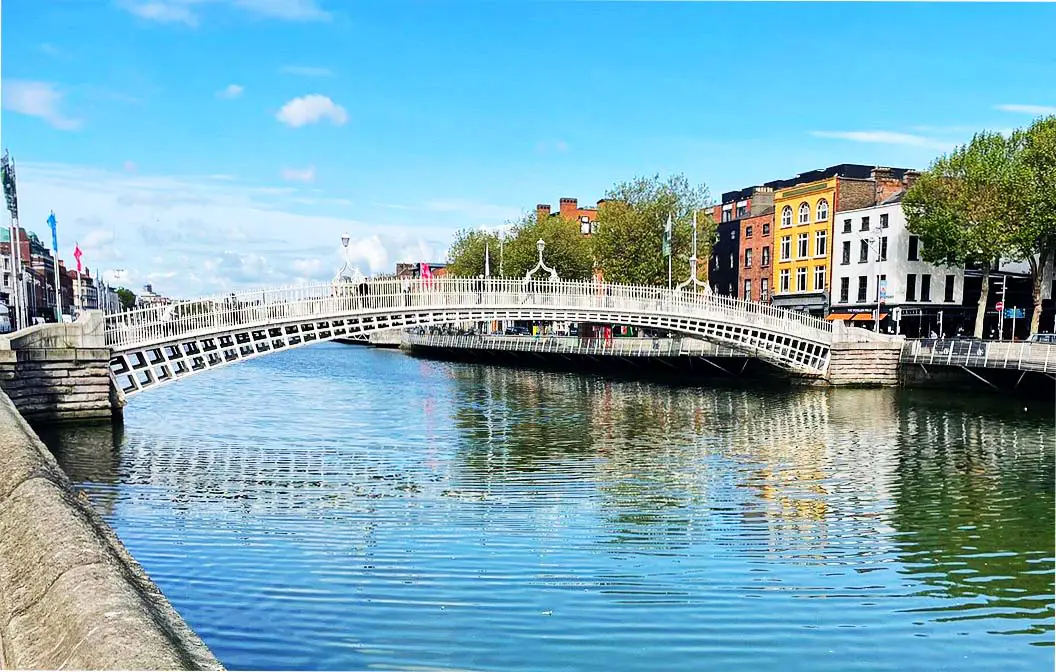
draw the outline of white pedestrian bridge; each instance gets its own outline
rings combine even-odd
[[[732,348],[799,376],[820,377],[826,375],[833,339],[862,341],[875,338],[869,331],[832,324],[804,314],[693,290],[600,283],[595,281],[439,278],[408,281],[390,278],[300,285],[205,298],[107,315],[105,328],[106,344],[112,350],[111,369],[120,388],[128,395],[232,363],[317,342],[352,337],[378,330],[438,324],[528,320],[628,325],[687,335]]]

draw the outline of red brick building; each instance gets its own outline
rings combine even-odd
[[[578,199],[565,197],[559,200],[559,212],[553,212],[550,204],[537,204],[536,209],[537,218],[552,217],[561,217],[579,222],[581,233],[588,236],[596,231],[598,210],[606,200],[599,200],[595,207],[579,207]]]

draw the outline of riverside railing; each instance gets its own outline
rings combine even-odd
[[[1017,343],[1003,342],[992,342],[969,339],[923,339],[905,341],[900,358],[903,363],[1001,369],[1015,369],[1023,371],[1056,372],[1056,345],[1024,342]]]
[[[580,281],[528,281],[517,279],[432,278],[411,280],[372,279],[359,283],[322,283],[263,289],[131,310],[106,316],[106,343],[119,350],[247,328],[263,328],[310,319],[332,319],[398,313],[406,314],[428,310],[450,312],[460,309],[521,310],[535,308],[628,313],[736,323],[826,344],[832,341],[832,325],[818,318],[764,304],[684,290]]]
[[[402,342],[413,346],[494,351],[633,357],[668,357],[687,356],[710,357],[745,357],[744,353],[733,348],[686,337],[655,338],[635,337],[615,337],[610,339],[591,337],[565,336],[519,336],[452,334],[417,334],[411,331],[402,334]]]

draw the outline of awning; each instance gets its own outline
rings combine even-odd
[[[852,319],[853,315],[848,313],[832,313],[823,319],[830,321],[843,320],[847,320]]]
[[[860,313],[851,317],[852,321],[873,321],[873,313]],[[880,313],[880,320],[884,319],[889,315],[886,313]]]

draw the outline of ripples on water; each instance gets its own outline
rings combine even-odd
[[[991,398],[965,402],[891,391],[801,390],[762,392],[679,388],[590,377],[427,361],[367,348],[322,344],[237,365],[138,396],[127,407],[124,432],[84,427],[48,437],[68,474],[85,489],[133,554],[227,667],[264,669],[725,670],[936,670],[1051,669],[1053,664],[1054,418]]]

